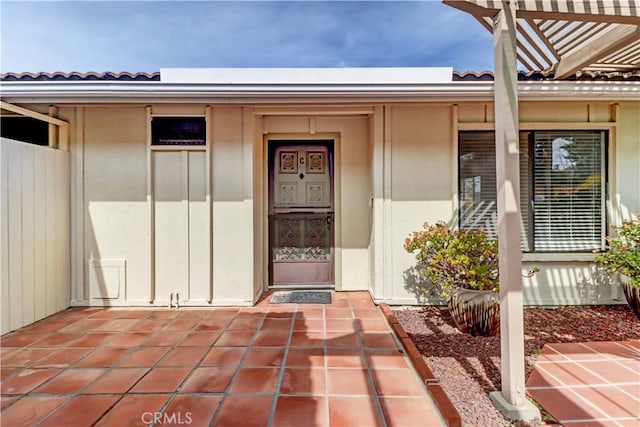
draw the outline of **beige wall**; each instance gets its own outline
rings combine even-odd
[[[367,118],[355,118],[325,119],[319,118],[317,122],[318,132],[339,132],[340,136],[339,155],[337,159],[338,183],[340,202],[339,208],[340,232],[336,237],[341,256],[341,273],[340,290],[366,290],[369,285],[369,236],[371,225],[371,214],[370,201],[372,196],[371,189],[369,153],[370,149],[369,136],[369,126]]]
[[[402,249],[403,241],[411,231],[419,229],[424,221],[434,222],[440,220],[456,225],[457,169],[455,134],[452,129],[453,106],[428,107],[420,106],[387,109],[386,121],[393,127],[385,136],[384,144],[391,153],[391,173],[392,191],[384,196],[394,206],[390,212],[391,238],[386,249],[392,259],[391,265],[393,270],[386,281],[393,283],[391,292],[379,293],[380,299],[393,303],[412,303],[420,298],[421,292],[413,274],[414,258]],[[614,225],[640,211],[640,102],[623,102],[617,108],[617,113],[610,103],[592,103],[562,102],[558,103],[522,102],[520,106],[521,129],[607,129],[610,135],[609,156],[610,225]],[[614,277],[613,281],[593,264],[593,254],[525,254],[523,271],[537,265],[541,270],[533,279],[523,278],[525,303],[541,305],[611,303],[620,302],[624,299]],[[467,129],[492,129],[493,104],[471,103],[457,106],[458,121]],[[617,115],[617,124],[611,122],[612,117]]]
[[[456,106],[443,104],[419,105],[369,106],[373,114],[350,113],[327,115],[324,107],[321,116],[294,110],[290,116],[283,107],[276,116],[250,106],[161,105],[151,107],[150,114],[184,114],[208,116],[209,142],[204,162],[210,176],[204,193],[206,207],[199,220],[211,226],[202,240],[199,264],[210,263],[198,273],[204,278],[194,285],[193,304],[216,305],[251,305],[267,285],[266,180],[265,136],[302,138],[336,137],[336,282],[339,290],[369,289],[377,300],[398,303],[416,303],[419,292],[411,278],[414,258],[403,250],[404,239],[424,222],[442,220],[456,224],[457,153],[455,116],[464,128],[490,129],[493,118],[492,103],[467,103]],[[142,305],[167,303],[165,295],[155,295],[156,258],[153,190],[158,171],[151,172],[152,157],[147,146],[148,118],[145,106],[111,107],[68,108],[67,114],[75,131],[71,146],[72,154],[73,198],[82,202],[83,230],[74,225],[73,243],[81,249],[82,268],[74,264],[74,304]],[[640,102],[623,102],[617,108],[617,125],[609,122],[613,113],[609,103],[520,103],[521,126],[565,127],[602,127],[610,130],[610,181],[612,224],[639,211],[640,151]],[[586,255],[562,255],[550,260],[548,255],[526,254],[525,267],[535,265],[543,270],[533,279],[524,279],[525,302],[540,304],[569,303],[609,303],[621,296],[618,289],[607,284]]]
[[[626,102],[619,105],[619,119],[620,125],[618,129],[617,145],[613,161],[615,168],[611,173],[615,178],[615,190],[611,192],[614,206],[618,210],[619,218],[613,218],[614,222],[619,224],[621,220],[628,219],[635,213],[640,213],[640,102]]]
[[[147,112],[146,107],[88,107],[81,110],[82,136],[71,145],[77,158],[81,158],[83,174],[75,173],[77,186],[83,188],[75,197],[83,199],[84,230],[78,233],[84,236],[83,249],[85,263],[83,280],[76,280],[76,304],[107,305],[166,305],[179,294],[181,305],[250,305],[254,302],[252,253],[253,249],[252,207],[251,198],[245,196],[246,178],[244,160],[253,153],[243,147],[243,108],[214,108],[208,116],[209,144],[207,151],[152,151],[148,145],[149,115],[208,115],[205,106],[152,106]]]
[[[425,221],[433,222],[441,220],[451,223],[454,217],[453,192],[453,178],[456,174],[453,153],[451,108],[442,106],[422,106],[418,107],[394,107],[388,111],[391,130],[387,143],[391,146],[391,207],[390,214],[392,247],[389,251],[392,257],[392,294],[385,297],[399,303],[412,303],[415,299],[413,272],[414,258],[403,249],[404,239],[414,230],[418,230]]]
[[[251,185],[252,175],[247,176],[246,161],[251,166],[253,162],[252,149],[254,144],[249,144],[248,151],[244,145],[243,107],[218,107],[213,109],[213,118],[211,140],[212,164],[213,258],[213,287],[214,301],[220,304],[230,305],[235,303],[243,305],[252,304],[254,299],[253,250],[253,205],[251,195],[246,194],[245,188]],[[251,134],[247,137],[251,140]]]
[[[84,108],[83,145],[74,148],[82,151],[83,163],[83,178],[84,234],[84,283],[75,284],[83,287],[85,299],[77,303],[116,305],[123,303],[146,304],[152,299],[151,220],[147,186],[147,135],[146,112],[145,107],[95,108]]]
[[[69,306],[70,296],[70,269],[69,210],[70,206],[69,167],[70,157],[68,152],[14,141],[2,138],[0,142],[0,213],[0,243],[1,334],[6,333],[55,313]]]
[[[179,184],[181,159],[180,152],[149,152],[147,111],[145,107],[86,107],[78,111],[82,128],[72,146],[75,158],[82,159],[80,166],[74,163],[78,199],[83,198],[83,229],[76,232],[83,237],[83,279],[75,281],[75,305],[168,305],[168,293],[180,292],[183,305],[251,305],[267,284],[266,236],[256,230],[264,230],[265,200],[263,190],[266,181],[262,137],[264,133],[296,134],[301,140],[309,134],[309,118],[261,118],[245,107],[213,107],[209,115],[210,207],[209,223],[212,230],[206,230],[207,213],[201,215],[198,229],[211,236],[202,243],[203,251],[190,250],[186,257],[182,246],[194,240],[185,238],[190,229],[181,213],[186,205],[192,203],[190,191],[186,201]],[[366,289],[369,285],[369,236],[371,232],[371,173],[368,117],[314,117],[315,134],[337,135],[337,220],[340,230],[337,240],[337,281],[342,289]],[[184,264],[194,263],[211,265],[209,271],[204,267],[197,270],[203,280],[185,287],[180,281],[181,271],[190,270]],[[153,107],[151,115],[184,114],[179,107]],[[206,109],[190,106],[185,113],[206,115]],[[207,275],[211,277],[210,283],[201,283]],[[194,254],[200,255],[200,260],[194,261]],[[187,157],[190,165],[194,153]],[[207,299],[208,287],[213,292]]]

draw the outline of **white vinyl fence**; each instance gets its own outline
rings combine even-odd
[[[64,309],[70,305],[70,152],[0,138],[0,264],[1,334],[7,333]]]

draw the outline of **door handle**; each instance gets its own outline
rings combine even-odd
[[[327,229],[330,230],[333,222],[334,214],[333,212],[329,212],[326,217],[326,219]]]

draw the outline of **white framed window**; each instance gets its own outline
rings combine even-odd
[[[522,249],[526,252],[587,252],[604,249],[605,221],[607,132],[599,130],[550,130],[546,131],[524,131],[520,133],[520,187],[522,222],[521,231]],[[495,137],[493,131],[464,131],[459,133],[459,222],[461,228],[485,228],[491,236],[497,236],[497,194],[495,172]]]

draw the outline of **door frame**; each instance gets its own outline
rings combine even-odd
[[[262,175],[263,189],[263,259],[264,283],[263,290],[268,291],[270,287],[271,273],[269,221],[270,205],[270,177],[269,164],[270,148],[275,141],[289,141],[299,145],[312,144],[317,141],[333,141],[333,188],[334,228],[333,233],[334,257],[333,268],[334,290],[342,290],[342,274],[341,225],[341,197],[340,134],[332,132],[314,134],[302,133],[268,133],[263,135],[263,171]]]

